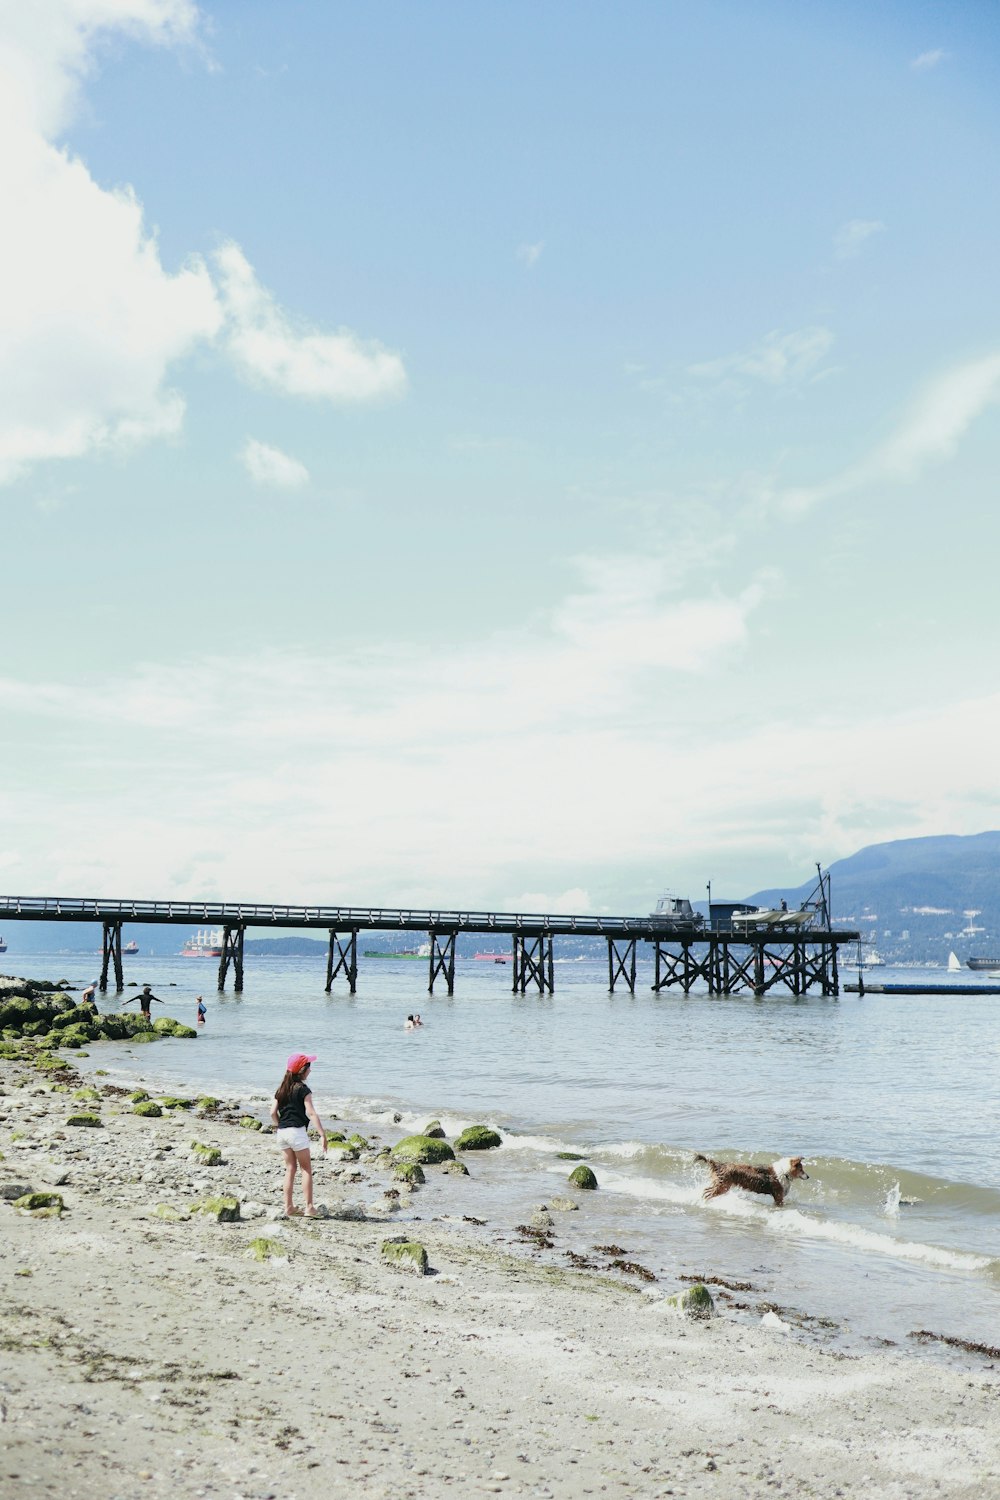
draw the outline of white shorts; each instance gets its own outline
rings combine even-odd
[[[279,1147],[299,1152],[311,1148],[307,1129],[300,1127],[283,1127],[276,1131],[276,1140]]]

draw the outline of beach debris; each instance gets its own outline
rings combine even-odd
[[[103,1128],[103,1122],[98,1115],[91,1113],[82,1113],[68,1117],[66,1122],[67,1126],[71,1126],[91,1128]]]
[[[398,1269],[422,1276],[427,1274],[428,1264],[427,1252],[423,1245],[416,1241],[390,1239],[382,1242],[381,1253],[382,1257]]]
[[[773,1309],[765,1312],[761,1318],[761,1326],[775,1331],[784,1332],[792,1332],[792,1325],[784,1320]]]
[[[516,1226],[516,1233],[524,1240],[532,1244],[536,1249],[549,1248],[554,1248],[554,1241],[544,1228],[533,1225],[520,1224]]]
[[[218,1222],[237,1222],[240,1218],[240,1204],[237,1198],[227,1195],[204,1198],[190,1205],[190,1212],[212,1217]]]
[[[446,1134],[439,1120],[436,1119],[429,1122],[420,1133],[425,1136],[436,1139],[444,1139]]]
[[[716,1315],[714,1299],[704,1284],[698,1283],[664,1299],[664,1306],[689,1318],[701,1320],[708,1319]]]
[[[62,1196],[57,1193],[35,1192],[30,1191],[14,1201],[14,1209],[40,1217],[58,1217],[64,1210],[64,1204]]]
[[[575,1199],[561,1197],[554,1197],[549,1200],[549,1208],[560,1212],[579,1211],[579,1206]]]
[[[402,1138],[393,1148],[392,1154],[395,1161],[411,1161],[423,1164],[437,1164],[455,1159],[452,1147],[445,1140],[419,1135]]]
[[[976,1353],[991,1359],[1000,1360],[1000,1347],[992,1346],[958,1337],[945,1335],[927,1330],[915,1330],[906,1335],[910,1338],[925,1341],[935,1341],[968,1352]]]
[[[499,1133],[489,1127],[481,1125],[473,1125],[464,1130],[457,1138],[455,1142],[455,1149],[466,1151],[495,1149],[503,1144],[502,1138]]]
[[[401,1181],[413,1187],[425,1184],[426,1178],[421,1166],[416,1162],[399,1162],[393,1166],[393,1176],[397,1181]]]
[[[733,1291],[752,1292],[756,1289],[748,1282],[730,1280],[716,1275],[694,1274],[682,1274],[677,1275],[679,1280],[687,1282],[718,1286]]]
[[[224,1164],[221,1148],[192,1140],[190,1150],[200,1165],[207,1166],[216,1166]]]
[[[598,1180],[592,1169],[585,1165],[581,1164],[572,1171],[567,1179],[569,1183],[583,1190],[596,1190],[598,1186]]]
[[[636,1276],[648,1282],[655,1282],[657,1278],[654,1273],[638,1263],[620,1258],[614,1258],[609,1263],[608,1268],[618,1270],[624,1273]]]
[[[133,1109],[132,1113],[139,1116],[149,1118],[158,1118],[162,1117],[163,1113],[161,1106],[154,1101],[147,1099],[136,1104]]]

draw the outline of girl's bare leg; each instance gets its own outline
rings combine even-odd
[[[314,1214],[313,1195],[313,1181],[310,1149],[308,1148],[297,1153],[297,1160],[302,1176],[305,1210],[306,1215]]]
[[[290,1215],[294,1212],[293,1205],[293,1189],[297,1166],[296,1155],[295,1151],[287,1147],[283,1151],[286,1166],[284,1182],[284,1211],[286,1215]]]

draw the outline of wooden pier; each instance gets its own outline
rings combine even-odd
[[[819,896],[796,911],[745,912],[715,923],[693,914],[691,919],[431,910],[67,898],[0,897],[0,917],[9,921],[92,922],[102,929],[101,991],[107,991],[112,973],[116,990],[123,990],[122,933],[126,923],[186,926],[206,924],[222,931],[217,988],[224,990],[231,970],[235,991],[244,987],[244,940],[247,929],[327,931],[326,993],[341,978],[352,995],[358,990],[358,933],[384,931],[426,935],[429,949],[428,991],[440,983],[454,994],[457,938],[461,934],[508,935],[512,943],[513,991],[553,993],[555,939],[564,936],[602,937],[607,943],[610,992],[621,986],[634,994],[637,983],[639,943],[652,950],[654,992],[677,990],[686,993],[701,983],[713,994],[786,992],[798,996],[814,991],[833,997],[839,993],[838,948],[858,942],[859,932],[830,926],[828,877],[820,877]]]

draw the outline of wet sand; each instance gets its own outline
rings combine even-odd
[[[490,1493],[541,1496],[750,1496],[981,1497],[1000,1491],[1000,1371],[979,1357],[951,1368],[893,1350],[857,1358],[823,1349],[797,1331],[738,1321],[720,1301],[718,1317],[697,1323],[666,1306],[667,1287],[636,1287],[628,1277],[542,1265],[514,1245],[472,1239],[467,1227],[433,1218],[432,1187],[414,1193],[405,1225],[391,1209],[407,1192],[375,1154],[318,1163],[316,1196],[332,1218],[281,1220],[281,1161],[271,1138],[220,1118],[173,1111],[142,1120],[122,1094],[80,1102],[17,1063],[2,1063],[0,1190],[17,1184],[62,1195],[64,1214],[40,1219],[0,1201],[4,1360],[0,1388],[0,1490],[11,1496],[56,1494],[106,1500],[156,1496],[294,1500],[327,1492],[387,1498]],[[241,1200],[241,1219],[222,1223],[203,1213],[173,1220],[157,1217],[157,1204],[186,1214],[190,1203],[228,1192]],[[385,1261],[382,1242],[400,1236],[421,1241],[429,1257],[429,1275],[410,1275]],[[222,1164],[205,1167],[190,1151],[192,1140],[221,1149]],[[71,1113],[94,1109],[100,1128],[67,1126]],[[248,1247],[261,1236],[272,1242],[272,1258],[259,1262]],[[573,1224],[585,1223],[585,1194]]]

